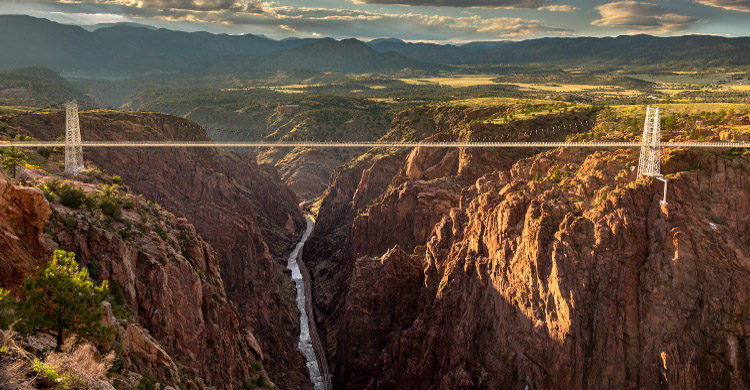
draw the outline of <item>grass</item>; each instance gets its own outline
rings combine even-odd
[[[495,81],[497,76],[495,75],[462,75],[458,75],[439,77],[415,78],[403,78],[397,79],[409,85],[427,85],[432,84],[454,88],[471,87],[475,86],[501,84]]]

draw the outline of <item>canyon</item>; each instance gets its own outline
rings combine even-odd
[[[91,215],[47,201],[39,190],[16,186],[0,179],[1,253],[10,260],[0,266],[0,282],[11,288],[57,246],[77,253],[82,264],[98,269],[99,278],[118,281],[133,322],[108,314],[129,371],[152,373],[165,383],[236,388],[258,373],[251,363],[263,361],[263,374],[278,388],[312,388],[309,366],[315,354],[300,353],[300,332],[304,332],[304,304],[299,307],[300,279],[309,268],[309,332],[319,334],[322,348],[303,338],[306,353],[316,349],[330,370],[333,388],[412,389],[746,388],[750,383],[750,256],[750,154],[668,149],[662,157],[662,171],[669,181],[668,202],[661,205],[662,182],[636,177],[637,149],[470,150],[416,148],[411,150],[370,149],[336,167],[321,198],[311,234],[302,236],[307,224],[293,192],[276,171],[283,168],[293,178],[300,161],[258,165],[255,154],[209,150],[86,150],[87,165],[121,177],[137,207],[123,216],[135,226],[146,214],[145,233],[126,236]],[[482,108],[432,105],[412,108],[396,114],[383,140],[556,140],[598,132],[607,124],[602,111],[592,108],[495,124],[480,119],[510,114],[515,108],[502,105]],[[207,140],[207,134],[193,121],[164,114],[97,111],[81,113],[82,136],[88,140]],[[8,121],[13,128],[39,139],[54,139],[64,126],[62,114],[42,114]],[[732,119],[737,126],[750,126],[750,115]],[[293,248],[301,238],[301,261],[295,264]],[[626,133],[608,132],[610,139],[633,137]],[[41,181],[29,168],[25,180]],[[309,196],[318,187],[302,186]]]

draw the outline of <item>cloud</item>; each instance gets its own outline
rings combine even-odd
[[[121,9],[142,10],[134,13],[163,13],[170,10],[185,11],[225,11],[262,13],[262,7],[259,0],[36,0],[39,2],[54,3],[107,6],[112,6]]]
[[[407,6],[422,6],[445,7],[474,8],[525,8],[534,9],[544,6],[543,0],[353,0],[355,3],[364,4],[402,5]]]
[[[57,5],[63,8],[67,14],[103,13],[124,15],[131,18],[146,19],[158,19],[163,21],[200,23],[206,26],[216,26],[223,31],[250,31],[278,37],[294,36],[318,36],[372,38],[387,36],[411,40],[462,42],[472,40],[520,39],[552,35],[568,35],[572,33],[571,29],[549,25],[539,20],[509,17],[483,17],[478,15],[454,16],[413,13],[384,13],[365,10],[312,7],[297,7],[268,2],[217,0],[191,1],[181,0],[105,0],[80,0],[77,4],[66,3]]]
[[[704,5],[726,9],[731,10],[745,12],[750,12],[750,0],[695,0],[699,3]]]
[[[543,6],[538,8],[539,10],[543,10],[553,12],[573,12],[577,10],[577,7],[576,7],[572,5],[549,5],[547,6]]]
[[[608,3],[595,7],[602,17],[590,23],[596,26],[626,29],[633,32],[667,33],[684,30],[699,20],[690,16],[679,14],[672,10],[667,9],[652,3],[634,1],[631,0]]]

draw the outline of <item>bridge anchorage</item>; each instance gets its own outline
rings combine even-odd
[[[637,177],[645,176],[654,178],[663,182],[664,186],[663,198],[660,202],[661,205],[666,205],[667,187],[668,183],[666,178],[660,172],[661,142],[661,132],[660,109],[648,105],[643,133],[641,150],[639,160]]]

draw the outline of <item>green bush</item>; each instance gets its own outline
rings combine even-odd
[[[110,284],[110,294],[112,298],[112,304],[117,306],[121,306],[125,305],[125,299],[120,284],[114,279]]]
[[[115,175],[113,176],[112,177],[112,183],[120,185],[124,184],[123,183],[121,176]]]
[[[157,387],[158,382],[156,378],[147,374],[142,374],[138,384],[134,388],[134,390],[157,390],[162,387]]]
[[[563,177],[561,172],[559,169],[555,169],[555,170],[550,177],[550,181],[551,181],[554,183],[559,183],[561,182]]]
[[[80,207],[84,202],[86,197],[86,193],[82,190],[76,186],[71,184],[66,183],[61,185],[57,188],[56,192],[59,198],[61,204],[67,207],[76,209]]]
[[[104,215],[118,221],[121,219],[122,214],[121,210],[120,205],[117,199],[112,197],[107,196],[100,199],[99,205]]]
[[[94,192],[89,192],[91,193],[87,193],[85,198],[84,203],[86,207],[92,210],[96,209],[98,207],[99,201],[97,194]]]
[[[56,199],[56,198],[55,194],[48,189],[46,188],[42,188],[42,191],[46,200],[51,203],[52,201],[53,203]]]
[[[37,150],[37,153],[46,159],[47,159],[51,156],[52,152],[53,151],[51,147],[42,147]]]
[[[135,204],[133,200],[131,199],[125,199],[123,202],[122,207],[127,210],[131,210],[134,208]]]
[[[0,288],[0,329],[7,329],[13,321],[13,311],[14,303],[9,290],[4,289]]]
[[[77,221],[73,215],[69,215],[65,217],[64,222],[65,225],[68,230],[71,231],[75,230],[77,226]]]

